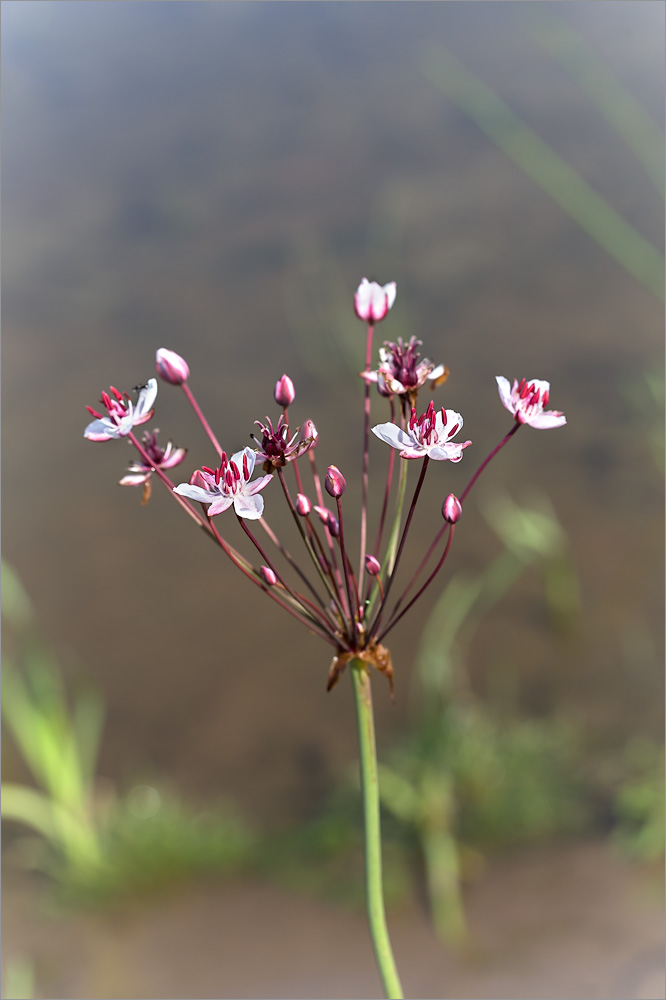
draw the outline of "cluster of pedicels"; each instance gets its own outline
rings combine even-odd
[[[436,408],[431,398],[420,414],[417,405],[419,392],[427,385],[432,391],[447,380],[449,369],[421,356],[419,339],[387,341],[380,347],[377,367],[371,363],[374,326],[384,320],[396,300],[396,283],[381,285],[363,278],[353,299],[356,316],[367,324],[364,382],[364,417],[361,470],[360,547],[358,563],[352,563],[346,542],[342,501],[348,484],[338,466],[331,464],[322,478],[315,457],[319,434],[311,418],[292,431],[288,412],[296,397],[294,383],[285,373],[275,384],[273,399],[281,410],[276,419],[256,420],[251,445],[228,454],[221,446],[189,386],[190,370],[184,358],[162,347],[156,354],[156,374],[164,381],[182,389],[217,455],[214,464],[193,471],[188,482],[174,483],[167,473],[185,460],[186,448],[159,445],[157,428],[137,436],[134,429],[152,419],[159,385],[155,377],[135,387],[136,399],[114,387],[101,393],[100,410],[86,407],[93,418],[83,433],[92,442],[126,438],[135,450],[135,458],[119,484],[143,487],[143,504],[150,498],[152,476],[158,477],[174,499],[246,577],[307,628],[333,646],[335,653],[329,675],[329,690],[349,660],[356,658],[381,671],[393,683],[391,656],[382,640],[433,582],[448,555],[465,498],[487,464],[524,423],[541,430],[565,424],[564,414],[548,409],[550,383],[535,379],[509,380],[496,377],[501,402],[514,418],[511,428],[479,466],[458,498],[452,492],[442,501],[442,523],[413,576],[391,608],[388,603],[430,460],[459,463],[472,441],[455,440],[464,426],[461,414],[444,406]],[[310,562],[309,569],[298,564],[265,518],[263,490],[276,478]],[[368,542],[369,452],[370,431],[392,449],[381,490],[383,502],[373,546]],[[239,552],[217,528],[216,516],[233,508],[238,524],[259,556],[258,565]],[[371,426],[371,386],[388,402],[390,420]],[[403,509],[409,461],[420,461],[420,472],[405,516]],[[247,522],[257,521],[268,540],[262,543]],[[403,460],[397,489],[394,474],[395,452]],[[389,530],[389,511],[393,497],[393,523]],[[285,474],[288,466],[293,480],[290,487]],[[254,476],[258,460],[263,474]]]

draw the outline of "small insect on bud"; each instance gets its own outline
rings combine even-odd
[[[286,407],[292,404],[295,398],[295,390],[293,382],[286,374],[284,374],[278,381],[275,386],[274,395],[275,400],[281,407]]]
[[[296,496],[295,507],[299,515],[306,516],[310,513],[312,506],[311,502],[307,496],[299,492]]]
[[[325,479],[325,489],[330,496],[337,499],[343,495],[346,489],[346,481],[339,469],[336,466],[332,465],[328,467]]]
[[[167,382],[174,385],[180,385],[188,380],[190,373],[189,367],[186,362],[181,356],[174,352],[166,349],[159,349],[156,353],[156,370],[158,375]]]
[[[267,566],[261,566],[259,572],[262,579],[268,586],[275,586],[277,582],[277,578],[275,572]]]
[[[453,494],[449,494],[443,503],[442,514],[445,520],[451,524],[455,524],[459,519],[462,513],[462,506],[457,497]]]
[[[378,576],[381,571],[381,565],[375,556],[368,554],[365,557],[365,567],[368,574],[372,576]]]

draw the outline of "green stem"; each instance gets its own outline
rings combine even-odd
[[[390,576],[394,566],[398,544],[401,522],[402,508],[403,510],[407,481],[407,468],[410,463],[406,460],[402,460],[398,485],[398,491],[395,515],[389,539],[382,569],[382,575],[385,585]],[[375,586],[365,614],[365,621],[371,621],[376,602],[380,594],[379,587]]]
[[[370,678],[364,662],[357,659],[350,664],[353,686],[359,742],[361,784],[364,814],[365,848],[366,901],[369,925],[378,968],[387,1000],[402,1000],[403,994],[390,942],[386,921],[383,894],[381,848],[379,789]]]

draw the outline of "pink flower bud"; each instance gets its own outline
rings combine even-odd
[[[325,479],[325,488],[329,495],[334,498],[340,498],[344,493],[346,489],[346,481],[339,469],[336,466],[332,465],[328,467]]]
[[[296,496],[295,507],[299,515],[304,516],[308,515],[313,507],[308,497],[303,494],[299,493]]]
[[[365,565],[367,573],[372,576],[378,576],[381,571],[381,565],[375,556],[368,554],[365,557]]]
[[[188,379],[190,374],[189,368],[186,362],[181,356],[174,352],[166,349],[159,349],[156,353],[156,367],[157,373],[162,379],[171,384],[176,385],[180,385]]]
[[[259,572],[262,579],[268,586],[275,586],[277,582],[277,578],[275,572],[267,566],[261,566]]]
[[[449,494],[443,503],[442,514],[445,520],[451,524],[455,524],[459,519],[462,513],[462,506],[457,497],[453,494]]]
[[[313,508],[318,515],[321,521],[328,529],[333,537],[339,537],[339,523],[336,517],[325,507],[315,505]]]
[[[286,407],[293,403],[295,396],[295,390],[293,382],[286,374],[284,374],[278,381],[275,386],[274,395],[275,401],[281,406]]]

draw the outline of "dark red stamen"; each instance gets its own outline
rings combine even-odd
[[[247,455],[244,452],[243,459],[243,478],[247,481],[250,477]]]
[[[202,466],[202,471],[205,472],[210,475],[214,475],[214,470],[206,466]]]
[[[124,402],[124,398],[123,394],[118,391],[114,386],[110,386],[110,390],[118,401],[122,403]]]
[[[219,485],[221,476],[221,469],[217,468],[214,473],[215,481],[216,485]]]
[[[90,414],[94,417],[98,419],[103,419],[102,415],[95,410],[95,409],[90,406],[86,405],[86,408]]]

